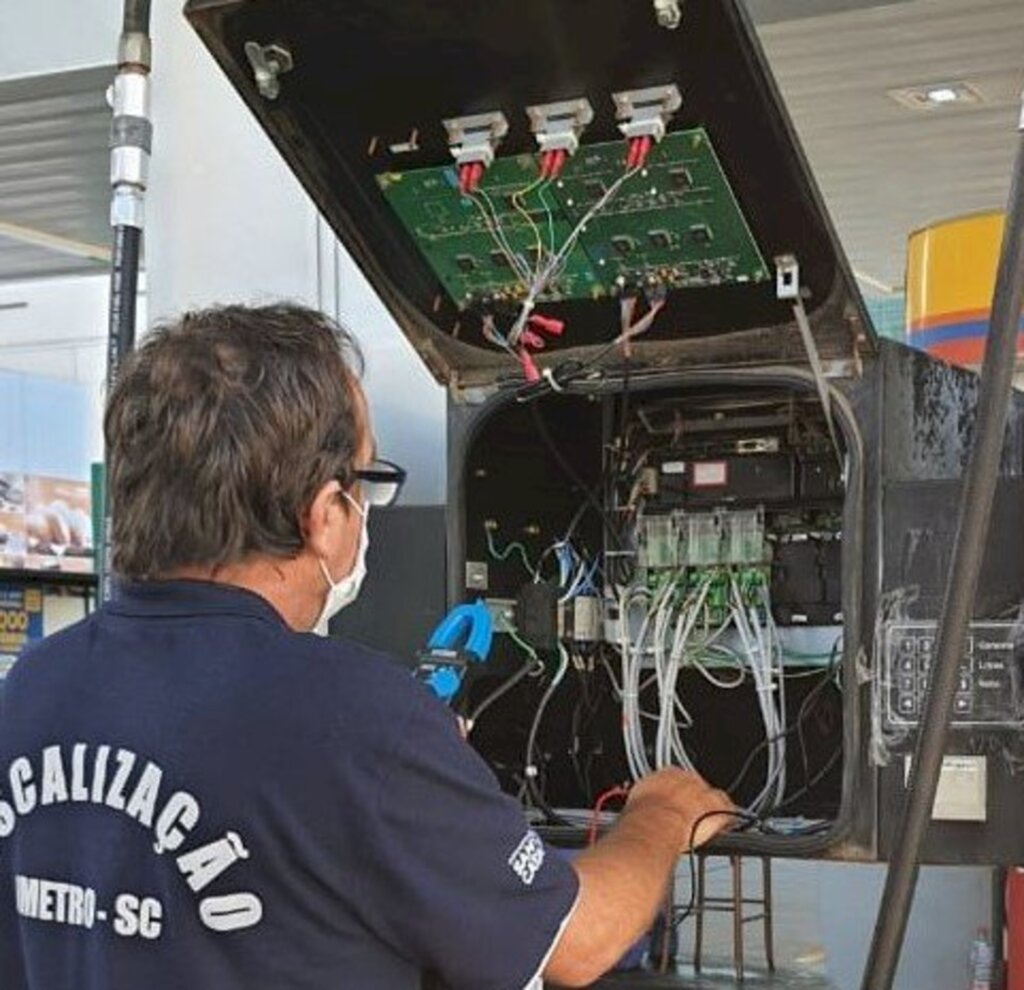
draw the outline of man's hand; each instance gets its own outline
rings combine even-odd
[[[587,987],[616,963],[630,946],[650,927],[680,854],[688,850],[692,834],[697,847],[736,821],[728,813],[736,810],[728,795],[709,786],[697,773],[667,768],[643,779],[632,788],[626,806],[615,828],[573,862],[582,884],[576,910],[550,959],[544,975],[549,982],[568,987]]]
[[[667,768],[649,775],[632,787],[626,806],[626,813],[647,813],[670,812],[680,820],[678,853],[688,852],[695,823],[697,828],[693,838],[693,848],[698,847],[711,840],[714,836],[735,824],[736,819],[728,815],[737,808],[725,792],[711,787],[699,774],[676,768]]]

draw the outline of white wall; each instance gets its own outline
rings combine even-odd
[[[86,277],[16,282],[0,282],[0,369],[46,376],[85,385],[94,399],[88,415],[89,460],[102,458],[101,414],[106,360],[106,334],[109,279],[105,276]],[[140,322],[145,320],[145,298],[139,305]]]
[[[115,61],[122,14],[122,0],[1,0],[0,5],[0,79],[56,72],[108,63]],[[183,4],[178,0],[156,0],[156,5],[180,8]]]

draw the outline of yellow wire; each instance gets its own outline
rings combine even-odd
[[[519,263],[511,252],[511,247],[499,235],[500,225],[495,211],[494,222],[489,215],[482,201],[475,195],[467,194],[467,198],[471,200],[480,212],[486,227],[492,238],[508,261],[512,271],[520,283],[526,286],[526,282],[519,267]]]
[[[523,200],[527,195],[545,183],[545,177],[541,176],[521,190],[512,194],[511,199],[512,203],[515,208],[525,220],[534,233],[535,239],[535,248],[537,271],[542,261],[543,251],[543,245],[541,232],[525,207]]]

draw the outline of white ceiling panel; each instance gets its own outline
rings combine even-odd
[[[853,268],[883,283],[896,286],[903,283],[906,239],[910,232],[934,221],[976,211],[1003,208],[1007,194],[1024,76],[1024,0],[913,0],[870,8],[761,25],[758,31]],[[906,109],[888,96],[888,90],[953,81],[967,81],[982,95],[982,103],[923,111]]]

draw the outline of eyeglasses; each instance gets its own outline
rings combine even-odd
[[[365,468],[355,470],[354,475],[359,482],[365,505],[381,508],[393,505],[397,499],[407,476],[406,470],[388,460],[376,459]]]

